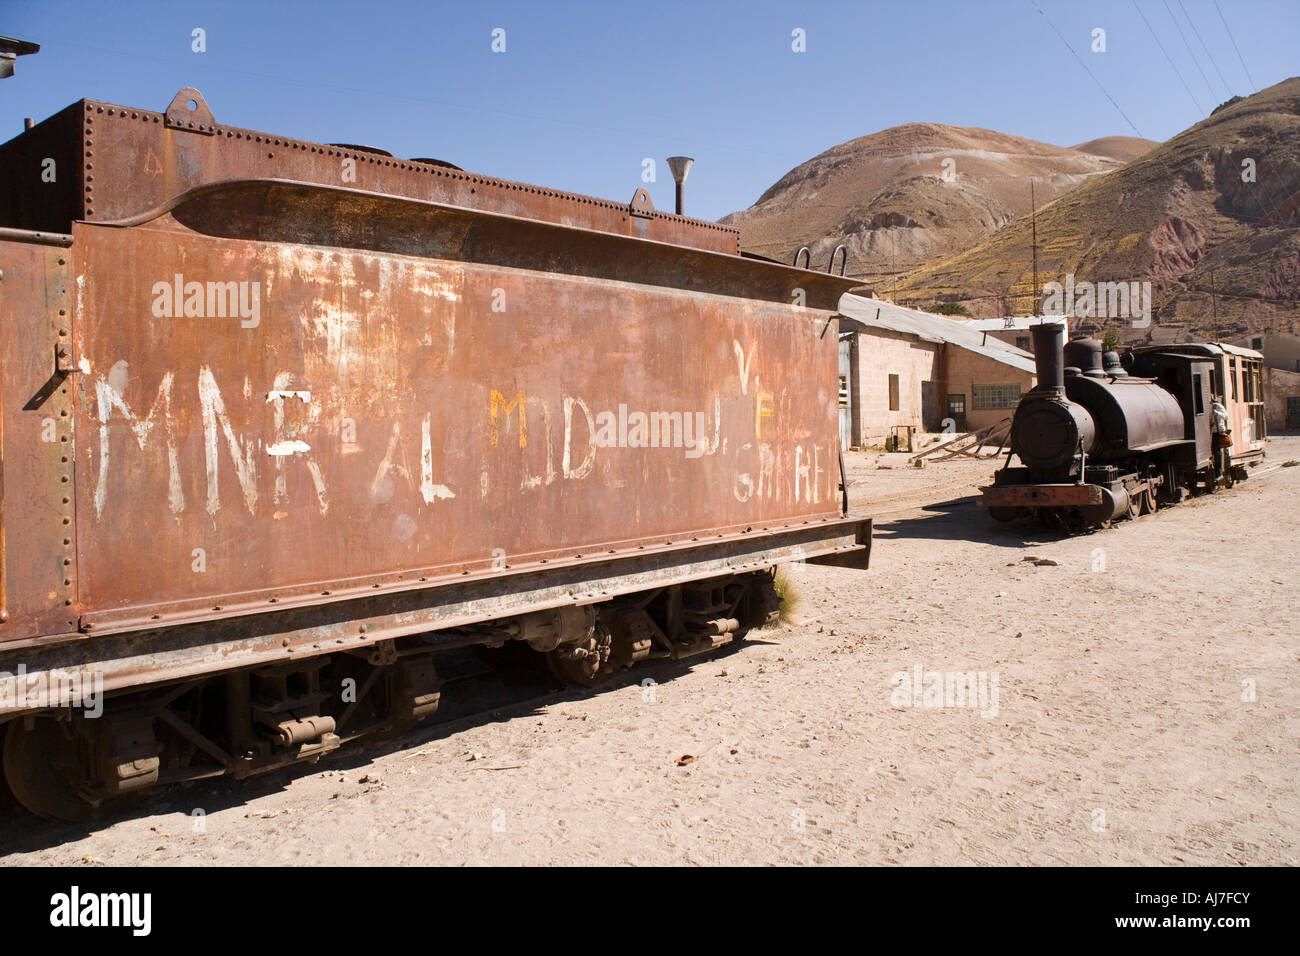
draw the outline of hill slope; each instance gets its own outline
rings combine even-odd
[[[1247,98],[1220,107],[1211,116],[1108,176],[1097,178],[1040,209],[1037,221],[1040,284],[1074,275],[1076,282],[1151,280],[1158,324],[1210,331],[1217,311],[1217,334],[1295,323],[1300,301],[1300,131],[1300,78],[1292,78]],[[973,314],[993,317],[1032,308],[1031,227],[1026,217],[958,256],[915,271],[898,285],[898,299],[923,304],[941,300],[964,301]]]
[[[988,130],[919,123],[892,128],[841,144],[794,168],[763,194],[755,205],[721,220],[740,228],[744,249],[788,263],[799,246],[810,246],[814,268],[824,268],[833,248],[842,241],[849,247],[849,273],[873,280],[957,253],[985,239],[1030,210],[1030,178],[1035,180],[1035,197],[1039,206],[1123,165],[1120,159],[1054,146]]]
[[[1143,155],[1160,144],[1155,141],[1129,136],[1111,136],[1091,140],[1077,145],[1071,148],[1077,151],[1110,158],[1126,163]]]

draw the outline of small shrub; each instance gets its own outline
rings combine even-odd
[[[802,599],[793,576],[786,565],[781,565],[777,569],[773,582],[777,593],[781,600],[780,615],[777,624],[792,624],[797,609]]]

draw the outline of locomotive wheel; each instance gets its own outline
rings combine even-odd
[[[1021,514],[1019,508],[1003,506],[990,506],[987,509],[989,515],[993,520],[1004,523],[1012,521]]]
[[[87,822],[98,816],[98,808],[80,797],[78,791],[87,780],[81,753],[81,743],[64,723],[49,717],[35,717],[30,731],[25,728],[25,718],[10,720],[5,734],[3,759],[5,778],[15,799],[30,812],[45,818],[74,822]]]
[[[1151,514],[1157,511],[1159,506],[1158,499],[1155,489],[1148,487],[1140,496],[1140,500],[1141,504],[1140,509],[1143,515]]]
[[[1138,494],[1130,494],[1128,500],[1127,511],[1127,515],[1130,520],[1135,519],[1145,513],[1143,502],[1147,493],[1143,492]]]

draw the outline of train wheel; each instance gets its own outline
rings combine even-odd
[[[88,822],[97,816],[97,808],[82,798],[78,791],[89,781],[82,754],[84,742],[76,737],[66,723],[47,717],[34,717],[30,730],[25,727],[26,720],[20,717],[10,721],[5,735],[3,760],[5,777],[13,795],[24,808],[41,817],[72,822]]]
[[[1149,487],[1144,490],[1140,496],[1141,504],[1140,509],[1143,516],[1154,513],[1159,509],[1158,496],[1154,488]]]
[[[1136,519],[1140,515],[1145,513],[1143,506],[1143,500],[1145,496],[1145,492],[1136,494],[1130,494],[1128,498],[1127,513],[1129,520]]]
[[[1004,523],[1012,521],[1020,515],[1020,508],[1001,506],[990,506],[987,509],[989,515],[993,520]]]

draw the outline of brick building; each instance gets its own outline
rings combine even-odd
[[[895,426],[910,426],[921,432],[942,432],[947,418],[958,433],[978,429],[1010,417],[1021,395],[1035,385],[1033,354],[954,320],[876,300],[847,294],[840,302],[841,370],[843,381],[841,403],[845,410],[841,439],[847,448],[882,444]]]

